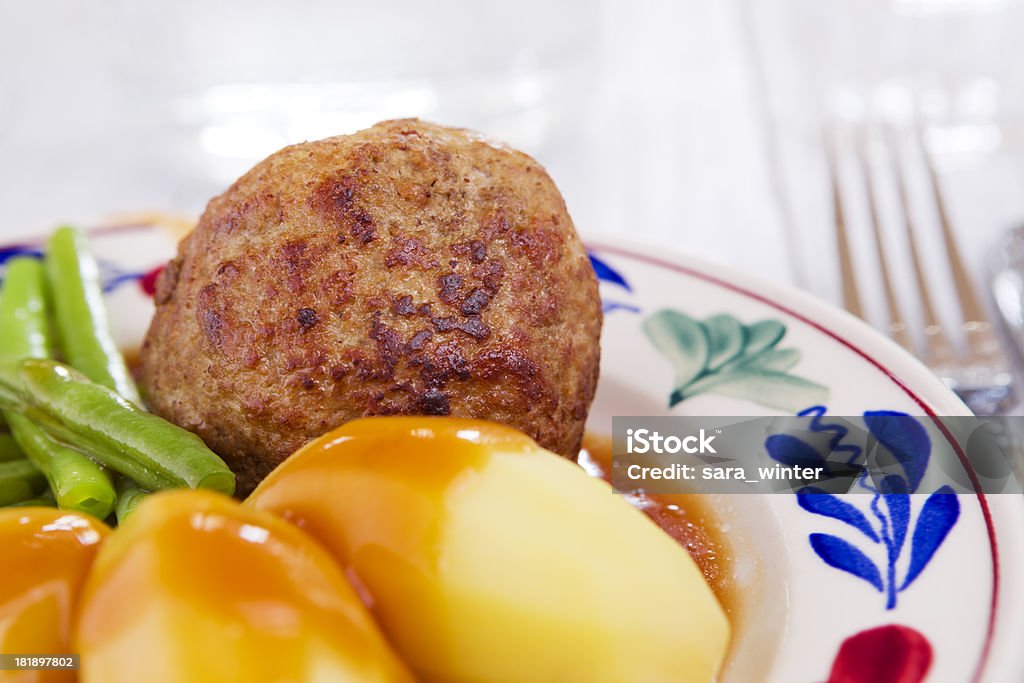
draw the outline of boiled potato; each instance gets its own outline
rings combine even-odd
[[[51,508],[12,508],[0,510],[0,551],[3,560],[0,570],[0,653],[61,655],[74,653],[71,644],[72,615],[100,543],[110,530],[105,524],[87,515],[66,512]],[[0,681],[7,683],[70,683],[76,680],[74,670],[38,670],[0,671]]]
[[[254,681],[301,683],[408,683],[413,680],[390,650],[358,598],[330,557],[301,531],[268,514],[244,508],[236,502],[213,492],[173,491],[148,497],[104,544],[85,588],[75,637],[82,659],[81,683],[250,683]]]
[[[249,498],[247,505],[282,515],[321,541],[367,594],[374,613],[389,639],[418,676],[429,683],[624,683],[708,683],[720,668],[730,635],[725,615],[690,556],[647,518],[575,464],[544,450],[519,432],[485,422],[453,419],[388,417],[354,421],[303,448],[273,472]]]

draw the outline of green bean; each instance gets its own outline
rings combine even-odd
[[[22,459],[8,462],[0,463],[0,507],[35,497],[45,489],[46,481],[41,472],[30,461]]]
[[[45,279],[42,265],[38,260],[28,257],[18,257],[7,262],[0,301],[0,324],[3,328],[0,334],[0,360],[8,371],[16,369],[17,364],[24,358],[45,358],[51,356],[51,343],[46,311]]]
[[[55,441],[45,432],[24,415],[9,413],[8,418],[14,429],[15,439],[28,457],[46,477],[60,508],[86,512],[100,519],[104,519],[113,511],[116,501],[116,494],[109,474],[82,453]]]
[[[92,380],[118,392],[125,398],[141,407],[142,403],[135,384],[111,334],[99,280],[98,267],[89,249],[85,236],[71,228],[61,228],[51,237],[47,259],[47,269],[51,287],[56,294],[57,322],[58,335],[63,338],[68,362]],[[115,479],[115,486],[120,490],[124,481],[119,474]]]
[[[17,444],[12,435],[8,433],[0,433],[0,462],[5,462],[13,460],[25,459],[25,455]]]
[[[95,463],[83,454],[55,442],[30,420],[14,412],[5,415],[14,440],[35,467],[40,470],[52,488],[61,509],[80,510],[104,519],[114,507],[115,492],[108,475]],[[50,352],[51,347],[46,307],[45,282],[42,264],[33,259],[15,258],[8,263],[0,301],[0,364],[8,374],[25,358],[45,358]]]
[[[104,465],[132,479],[148,490],[188,487],[213,489],[230,495],[234,492],[235,480],[231,471],[217,455],[210,451],[199,437],[157,416],[145,412],[110,389],[93,382],[72,368],[54,361],[30,359],[22,362],[18,375],[30,405],[24,413],[58,440],[78,446]]]
[[[6,507],[57,507],[56,502],[50,491],[46,490],[37,497],[23,500],[10,504]]]
[[[2,371],[2,366],[0,366],[0,410],[22,412],[27,409],[27,398],[24,393],[17,388],[16,380],[12,378],[9,373]]]
[[[118,523],[123,523],[126,518],[149,492],[127,477],[121,477],[117,483],[117,490],[118,496],[115,511]]]
[[[53,294],[56,325],[61,345],[67,362],[91,380],[115,391],[136,405],[142,404],[137,388],[113,338],[103,298],[98,266],[82,233],[70,227],[61,227],[49,239],[46,258],[46,271]]]

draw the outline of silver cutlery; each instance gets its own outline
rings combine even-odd
[[[851,243],[847,209],[857,201],[866,205],[874,246],[873,250],[880,272],[889,337],[926,363],[977,415],[1003,414],[1017,402],[1013,371],[966,269],[955,239],[941,183],[919,131],[867,126],[853,129],[830,129],[824,134],[831,181],[835,225],[844,307],[856,316],[866,319]],[[936,311],[935,295],[927,280],[922,245],[924,225],[916,220],[909,189],[914,171],[920,175],[916,179],[926,188],[923,194],[933,207],[945,262],[936,265],[951,282],[960,324],[944,325]],[[891,183],[890,194],[898,206],[899,222],[905,237],[915,292],[901,298],[893,281],[897,260],[886,246],[879,196],[883,181]],[[842,181],[840,168],[844,158],[856,169],[863,186],[858,197]],[[920,329],[913,329],[900,304],[915,300],[919,309]],[[875,170],[880,166],[888,171],[883,174]]]

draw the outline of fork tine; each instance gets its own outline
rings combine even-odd
[[[915,137],[925,166],[939,221],[949,267],[951,272],[964,326],[965,338],[972,353],[983,355],[998,353],[998,341],[964,265],[954,235],[945,200],[934,164],[924,141],[922,131],[917,127]]]
[[[909,351],[915,352],[897,299],[885,250],[873,176],[867,157],[865,135],[861,137],[855,148],[864,183],[878,262],[881,273],[888,316],[890,321],[889,331],[892,339]]]
[[[830,176],[834,216],[834,221],[841,278],[842,295],[844,308],[854,315],[863,318],[863,311],[855,279],[852,256],[848,238],[844,210],[837,169],[837,151],[838,143],[835,134],[823,129],[824,144],[826,159]]]
[[[920,299],[924,324],[924,338],[928,362],[939,363],[947,361],[953,356],[953,350],[949,337],[939,322],[925,278],[917,235],[917,229],[910,210],[910,202],[905,179],[902,158],[902,147],[894,129],[889,126],[885,132],[886,155],[892,168],[905,232],[908,242],[916,285]]]

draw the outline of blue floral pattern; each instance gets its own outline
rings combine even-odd
[[[147,273],[123,269],[113,262],[100,258],[98,262],[103,292],[108,293],[112,292],[122,285],[142,280]],[[9,259],[25,256],[35,258],[43,258],[43,249],[35,245],[12,245],[0,248],[0,266],[4,265]],[[4,279],[0,273],[0,283]]]
[[[30,245],[10,245],[8,246],[0,247],[0,265],[5,264],[9,260],[15,257],[22,256],[30,256],[38,258],[42,256],[42,250],[38,247]]]
[[[591,252],[588,254],[591,264],[599,283],[608,283],[630,294],[634,293],[632,287],[622,274]],[[616,311],[620,311],[632,313],[640,313],[642,308],[628,302],[616,300],[606,296],[602,296],[602,311],[606,314]]]
[[[912,524],[912,494],[919,492],[931,454],[931,442],[926,429],[916,417],[893,411],[867,411],[863,415],[865,425],[873,440],[870,454],[858,445],[844,442],[849,430],[842,424],[825,422],[825,406],[815,406],[800,412],[799,416],[810,417],[808,431],[832,435],[828,445],[816,447],[791,433],[770,434],[765,443],[766,451],[775,460],[787,465],[824,467],[827,473],[836,474],[835,467],[822,451],[844,454],[846,467],[856,474],[857,485],[872,495],[866,512],[846,499],[812,486],[803,488],[796,495],[801,508],[813,514],[841,521],[857,532],[856,542],[828,533],[811,533],[808,539],[812,549],[826,564],[861,579],[886,596],[886,609],[895,609],[899,593],[909,588],[927,566],[958,520],[960,511],[958,498],[949,486],[943,485],[928,496]],[[876,563],[858,545],[866,542],[883,546],[885,555],[884,565]],[[886,462],[885,475],[877,481],[868,476],[868,457]],[[909,560],[901,577],[898,564],[909,547]]]

